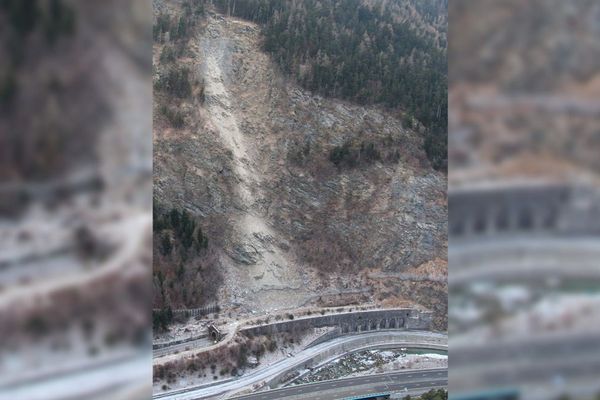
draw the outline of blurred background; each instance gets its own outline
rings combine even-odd
[[[450,340],[449,389],[452,399],[600,399],[600,215],[600,1],[525,0],[451,0],[449,8],[449,74],[450,78],[449,139],[449,328]]]
[[[0,0],[0,399],[22,400],[51,399],[147,399],[151,394],[150,316],[152,160],[151,131],[151,1]]]
[[[0,399],[144,399],[150,397],[151,369],[150,336],[152,154],[151,141],[151,1],[0,0]],[[450,56],[449,182],[450,392],[452,398],[523,399],[600,399],[600,87],[600,2],[592,0],[451,0],[449,6]]]

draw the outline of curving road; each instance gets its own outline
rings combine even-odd
[[[207,343],[198,337],[183,343],[179,341],[173,341],[169,343],[164,343],[162,349],[153,352],[153,364],[157,365],[179,360],[185,357],[193,357],[203,352],[207,352],[223,346],[235,338],[239,331],[252,332],[253,329],[268,326],[276,330],[285,330],[284,325],[290,324],[290,321],[276,321],[265,325],[257,323],[257,317],[253,316],[244,320],[238,321],[230,321],[227,326],[219,326],[225,336],[218,343]],[[341,308],[337,308],[337,314],[331,311],[324,315],[305,315],[294,319],[293,323],[308,325],[316,327],[327,327],[340,326],[342,322],[337,319],[344,319],[349,316],[354,316],[359,320],[364,317],[368,323],[372,318],[379,319],[384,317],[390,318],[381,314],[397,313],[397,319],[413,319],[412,313],[417,313],[415,320],[402,323],[396,322],[399,327],[377,329],[397,329],[401,330],[410,329],[418,330],[429,328],[429,316],[421,314],[427,314],[413,309],[399,308],[373,309],[350,311],[345,311]],[[410,327],[406,329],[405,325]]]
[[[565,389],[571,383],[582,381],[578,385],[582,388],[587,385],[592,387],[592,392],[600,387],[597,378],[600,367],[600,331],[596,330],[591,332],[546,335],[519,341],[515,339],[497,343],[479,344],[474,347],[466,343],[456,345],[452,343],[450,357],[452,361],[451,380],[452,390],[458,392],[477,387],[530,386],[536,385],[553,390]]]
[[[150,391],[151,372],[148,367],[149,355],[145,350],[138,350],[122,356],[115,355],[107,356],[105,360],[92,361],[76,363],[68,368],[59,366],[55,371],[51,370],[41,374],[37,370],[18,381],[4,382],[4,380],[0,381],[0,400],[26,399],[31,400],[64,400],[87,399],[91,400],[110,399],[118,400],[147,398]]]
[[[528,280],[538,282],[547,277],[582,279],[600,281],[600,269],[597,261],[600,257],[600,237],[553,237],[533,236],[509,237],[495,236],[493,240],[482,239],[475,241],[461,243],[457,241],[449,251],[449,259],[451,264],[448,282],[450,286],[461,285],[481,279],[491,280],[495,282]]]
[[[373,393],[383,393],[405,391],[412,394],[427,391],[433,388],[446,387],[448,382],[448,369],[428,369],[387,373],[333,380],[295,386],[261,392],[233,398],[237,400],[272,400],[283,399],[294,400],[298,399],[315,400],[332,400]]]
[[[449,356],[452,361],[450,390],[454,393],[466,393],[481,389],[508,387],[518,388],[526,398],[535,400],[555,397],[557,393],[580,394],[583,398],[596,393],[600,388],[600,383],[597,378],[600,370],[600,330],[578,329],[572,323],[569,327],[555,328],[555,332],[536,332],[527,337],[507,334],[503,340],[470,340],[473,336],[455,338],[451,346],[452,352]],[[458,287],[479,280],[497,283],[513,282],[526,283],[543,283],[551,280],[562,281],[572,280],[600,283],[600,269],[597,262],[600,257],[600,237],[591,235],[581,236],[537,233],[526,235],[484,235],[480,237],[452,241],[449,252],[449,287]],[[566,322],[560,321],[557,309],[557,327]]]
[[[232,379],[216,384],[208,384],[165,392],[153,395],[153,399],[188,400],[206,398],[211,398],[228,393],[234,393],[270,380],[293,369],[311,362],[316,358],[323,357],[322,362],[326,358],[334,358],[339,355],[359,350],[396,347],[415,348],[447,349],[447,336],[443,334],[425,331],[374,331],[339,337],[303,350],[292,357],[283,359],[275,363],[236,379]]]

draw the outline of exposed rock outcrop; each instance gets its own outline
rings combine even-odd
[[[189,41],[197,79],[205,83],[204,104],[192,101],[182,107],[191,115],[185,129],[155,131],[155,195],[162,203],[184,208],[211,223],[207,228],[222,250],[219,261],[225,277],[219,300],[225,309],[243,305],[246,311],[294,307],[318,301],[319,297],[365,287],[367,271],[399,272],[431,261],[446,259],[447,233],[446,176],[431,169],[423,150],[422,136],[417,130],[407,130],[393,113],[375,106],[362,106],[310,94],[285,78],[267,54],[261,51],[260,29],[255,24],[210,13],[203,34]],[[337,165],[331,160],[331,150],[347,146],[356,158]],[[446,304],[446,284],[438,280],[432,283],[435,297]],[[417,303],[410,292],[398,290],[394,295],[400,301]],[[441,272],[447,265],[433,262]]]

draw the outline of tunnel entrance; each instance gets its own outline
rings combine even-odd
[[[215,343],[221,340],[222,336],[222,334],[220,330],[214,325],[210,325],[208,328],[208,334],[210,339]]]

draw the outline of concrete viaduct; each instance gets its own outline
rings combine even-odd
[[[342,335],[381,330],[416,330],[427,331],[431,329],[432,317],[432,312],[405,308],[394,308],[396,309],[370,310],[343,312],[325,315],[315,315],[251,326],[241,327],[237,332],[250,336],[268,335],[286,332],[299,332],[313,328],[328,327],[335,329],[314,341],[312,345],[317,344]],[[155,358],[182,351],[205,347],[209,351],[208,345],[218,339],[211,336],[211,331],[200,336],[174,341],[153,344],[153,354]]]
[[[600,191],[592,188],[563,184],[534,182],[526,184],[502,184],[494,186],[463,188],[449,191],[449,239],[452,243],[449,247],[449,286],[459,286],[479,279],[492,280],[496,282],[522,280],[559,279],[600,280],[597,261],[600,256]]]
[[[247,335],[257,335],[272,334],[282,332],[290,332],[313,328],[328,327],[337,327],[342,334],[387,329],[429,330],[431,326],[432,314],[429,312],[412,309],[386,309],[384,310],[373,310],[349,312],[302,318],[240,329],[241,332]]]
[[[449,234],[450,240],[485,238],[490,236],[524,234],[579,235],[600,235],[600,192],[589,187],[577,187],[564,184],[534,182],[526,185],[522,184],[464,188],[449,191]]]

